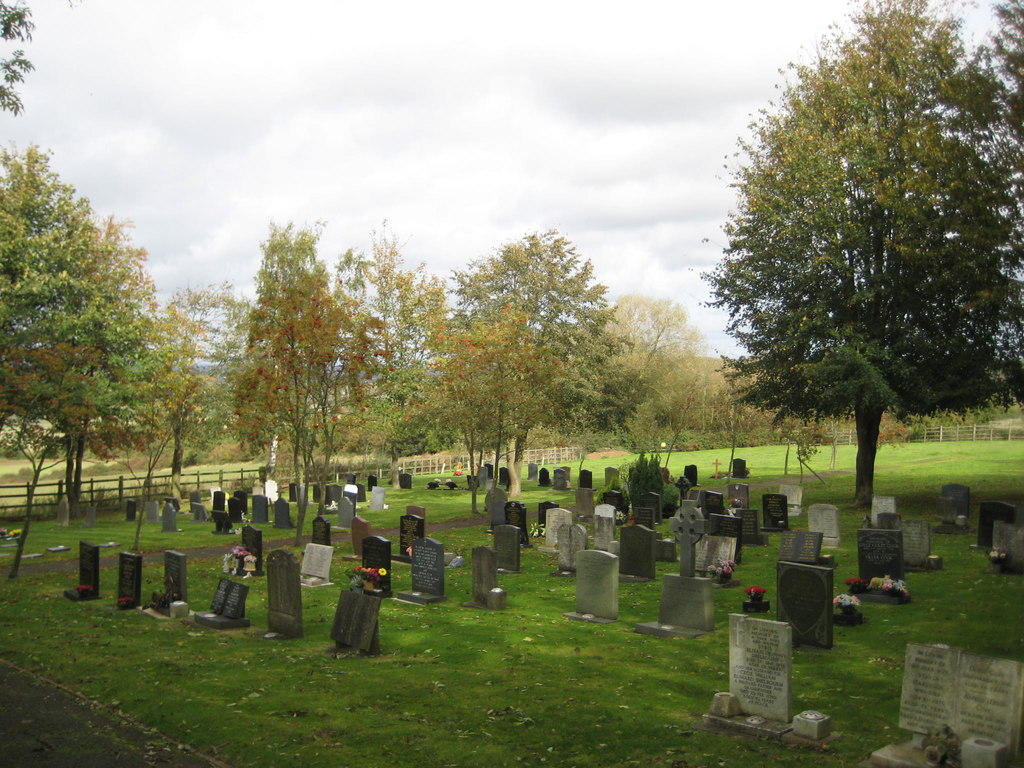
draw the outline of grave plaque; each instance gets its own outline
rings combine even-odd
[[[627,581],[648,581],[656,578],[656,557],[657,535],[655,531],[645,526],[639,525],[631,525],[623,528],[620,535],[619,566],[620,579]]]
[[[412,587],[411,592],[402,592],[397,595],[402,600],[422,604],[445,601],[445,579],[444,548],[442,543],[432,538],[421,538],[412,543],[411,577]]]
[[[499,573],[520,573],[520,557],[521,553],[520,544],[521,529],[516,526],[510,525],[499,525],[494,528],[494,547],[496,554],[497,566]]]
[[[118,607],[131,608],[139,607],[141,600],[141,590],[143,559],[141,554],[122,552],[118,554],[118,590],[117,595]]]
[[[840,546],[839,510],[836,506],[827,504],[812,504],[808,509],[808,527],[810,531],[822,533],[822,547],[833,548]]]
[[[330,572],[334,550],[333,546],[311,543],[306,545],[303,556],[299,573],[300,586],[309,587],[331,586]]]
[[[788,500],[786,496],[779,494],[762,494],[762,509],[763,523],[762,530],[774,532],[785,530],[789,528],[788,519]]]
[[[730,643],[729,654],[730,692],[737,698],[741,711],[749,715],[758,715],[770,720],[786,723],[792,720],[792,627],[787,623],[753,618],[740,614],[730,614]]]
[[[422,517],[412,514],[405,514],[399,518],[399,552],[393,556],[394,560],[407,563],[411,561],[411,548],[414,541],[425,537],[425,522]]]
[[[379,655],[381,651],[379,636],[379,616],[380,598],[357,591],[342,591],[336,610],[330,636],[336,643],[335,652],[357,652],[367,655]]]
[[[862,529],[857,530],[858,540],[858,574],[860,578],[869,580],[873,578],[889,576],[895,579],[904,579],[904,564],[902,537],[902,531],[896,530]]]
[[[565,615],[571,618],[604,623],[617,620],[619,586],[617,557],[611,553],[594,550],[583,550],[576,555],[576,595],[575,612]]]
[[[294,555],[283,549],[278,549],[271,552],[267,558],[266,569],[267,573],[268,631],[267,637],[294,638],[304,638],[300,569],[298,562]]]
[[[327,546],[331,546],[331,526],[329,521],[325,518],[321,516],[317,516],[313,521],[312,526],[312,542],[319,545]]]
[[[362,567],[383,569],[387,572],[381,577],[380,585],[372,593],[383,598],[391,597],[391,590],[392,542],[380,536],[370,536],[363,539],[362,552]]]
[[[780,560],[777,564],[777,617],[780,622],[787,622],[792,626],[792,641],[799,645],[810,645],[828,649],[833,645],[833,568],[805,565],[798,562],[785,562]]]
[[[994,501],[987,501],[979,504],[977,548],[984,549],[991,549],[993,542],[993,525],[996,520],[1011,524],[1015,524],[1015,507],[1007,503]]]
[[[907,567],[919,569],[925,568],[930,555],[931,527],[927,521],[921,520],[902,520],[901,527],[903,538],[903,548],[904,562]]]
[[[778,556],[778,561],[784,561],[814,565],[818,562],[823,537],[820,532],[790,531],[782,532]]]
[[[249,586],[222,578],[218,584],[211,604],[210,611],[195,614],[195,620],[197,624],[220,630],[245,628],[250,626],[250,620],[245,617],[245,604]]]

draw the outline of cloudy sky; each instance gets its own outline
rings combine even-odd
[[[149,251],[149,270],[163,297],[178,288],[230,281],[240,292],[251,292],[268,224],[326,222],[320,255],[329,261],[349,247],[369,251],[371,232],[385,220],[403,243],[406,262],[443,277],[528,232],[557,228],[589,258],[611,298],[634,292],[682,303],[714,352],[733,354],[738,350],[724,332],[725,316],[702,306],[708,292],[699,275],[718,261],[724,242],[721,229],[733,200],[728,184],[737,143],[754,114],[774,97],[787,62],[812,60],[815,43],[850,12],[846,0],[731,0],[696,3],[638,0],[628,3],[523,0],[517,3],[313,0],[285,3],[262,0],[32,0],[36,32],[25,51],[36,68],[22,88],[24,114],[0,113],[0,139],[23,149],[32,143],[51,150],[53,166],[99,213],[133,221],[136,243]],[[977,40],[992,23],[988,0],[968,16],[969,33]]]

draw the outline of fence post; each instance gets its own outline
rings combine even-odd
[[[120,475],[118,483],[118,503],[119,507],[123,506],[124,498],[124,476]]]

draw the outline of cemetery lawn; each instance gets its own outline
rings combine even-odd
[[[907,643],[944,643],[976,653],[1024,661],[1024,577],[986,574],[987,555],[970,549],[974,535],[932,535],[932,553],[943,557],[943,571],[907,575],[914,602],[901,606],[865,604],[863,627],[836,627],[834,649],[793,651],[793,709],[825,711],[841,736],[822,751],[728,738],[694,729],[717,691],[728,690],[728,615],[741,610],[742,587],[714,591],[716,632],[692,640],[662,639],[634,633],[635,624],[657,620],[661,581],[620,585],[618,621],[607,626],[571,621],[562,616],[574,608],[575,581],[551,576],[557,556],[524,549],[521,574],[498,577],[509,598],[507,610],[490,612],[460,606],[470,595],[469,551],[491,541],[483,524],[435,531],[436,523],[470,517],[467,492],[425,491],[426,477],[417,477],[412,491],[388,491],[389,511],[360,513],[378,530],[394,528],[407,503],[427,507],[427,533],[467,559],[467,565],[446,571],[448,601],[424,607],[386,599],[380,610],[381,657],[329,657],[329,632],[352,546],[338,543],[331,574],[336,586],[303,590],[305,639],[266,641],[266,578],[248,579],[250,629],[219,632],[179,620],[157,621],[135,611],[114,611],[116,567],[103,567],[101,600],[73,604],[61,593],[77,584],[77,571],[24,574],[0,584],[0,658],[48,677],[165,734],[173,743],[211,755],[232,766],[617,766],[852,766],[876,749],[909,736],[897,727],[903,659]],[[1024,505],[1024,443],[971,443],[914,444],[879,451],[875,492],[895,496],[902,517],[935,522],[935,498],[945,482],[971,486],[973,524],[980,500]],[[835,474],[804,477],[804,504],[833,503],[842,509],[842,546],[835,553],[837,590],[856,573],[856,532],[862,512],[853,510],[853,447],[839,449]],[[229,548],[238,538],[211,536],[212,524],[193,524],[184,516],[179,534],[160,534],[160,524],[143,524],[144,598],[162,586],[162,549]],[[77,540],[130,544],[134,530],[120,515],[100,516],[96,529],[58,528],[52,520],[34,522],[26,552],[64,543],[73,551],[26,562],[39,563],[77,556]],[[753,506],[759,506],[760,495],[799,478],[783,475],[784,447],[737,450],[750,466]],[[777,536],[767,548],[746,547],[736,576],[743,586],[764,585],[774,610]],[[192,608],[205,611],[220,576],[221,557],[189,557],[188,586]],[[673,455],[672,474],[695,462],[704,488],[725,484],[707,479],[713,459],[728,462],[728,450]],[[532,519],[541,500],[572,506],[573,494],[552,492],[524,482],[523,500]],[[394,564],[393,591],[409,588],[409,565]],[[827,472],[827,448],[811,462],[817,472]],[[608,460],[586,461],[598,481]],[[265,542],[290,535],[263,525]],[[659,575],[679,571],[672,563],[658,563]],[[791,519],[794,530],[806,529],[805,516]]]

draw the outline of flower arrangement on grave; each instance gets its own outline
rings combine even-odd
[[[833,600],[833,605],[838,608],[842,612],[848,614],[855,613],[861,602],[859,597],[853,594],[848,593],[844,593],[836,596]]]
[[[136,603],[133,597],[121,597],[117,599],[117,608],[120,610],[129,610],[135,607]]]
[[[851,595],[865,592],[868,588],[868,580],[861,578],[855,577],[844,580],[848,590]]]
[[[989,553],[989,559],[991,563],[1001,565],[1007,560],[1008,554],[1005,550],[998,548],[994,548]]]
[[[0,540],[8,540],[17,539],[21,533],[21,529],[12,529],[0,528]]]
[[[386,568],[382,568],[365,567],[360,565],[355,567],[349,572],[350,586],[355,587],[361,587],[365,590],[371,590],[378,589],[388,572]]]
[[[883,581],[881,588],[882,594],[892,597],[897,597],[902,598],[910,595],[905,582],[905,581],[886,577]]]
[[[744,589],[744,592],[751,601],[755,602],[759,602],[763,600],[767,590],[763,587],[755,585],[751,585]]]
[[[712,564],[708,565],[707,570],[708,575],[723,583],[729,581],[736,566],[736,564],[733,560],[718,558]]]
[[[738,509],[743,508],[743,500],[738,498],[734,498],[729,500],[729,505],[731,508]]]
[[[76,591],[81,598],[85,598],[90,597],[94,594],[91,585],[81,584],[76,586]]]
[[[545,536],[546,526],[542,524],[538,523],[531,523],[529,527],[529,535],[534,538],[540,538]]]
[[[252,573],[256,571],[256,556],[250,553],[246,553],[242,558],[243,564],[243,569],[245,572],[245,578],[251,577]]]
[[[961,745],[959,736],[947,725],[936,731],[929,733],[924,751],[927,765],[944,766],[951,768],[961,768]]]

